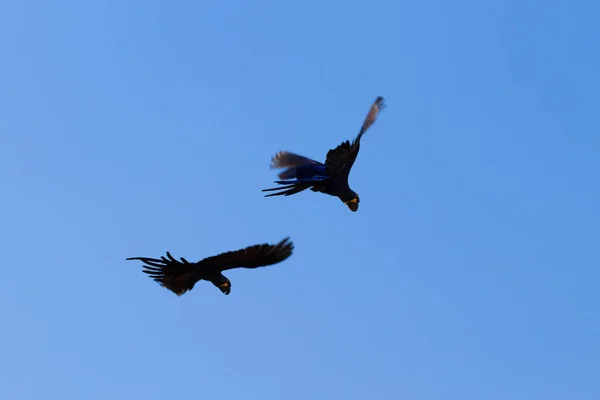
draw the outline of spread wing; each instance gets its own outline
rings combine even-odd
[[[302,165],[321,165],[323,164],[310,158],[286,151],[280,151],[272,157],[271,162],[271,168],[279,168],[294,167]]]
[[[282,172],[277,175],[281,179],[288,179],[295,177],[296,171],[296,167],[303,166],[323,166],[323,164],[310,158],[306,157],[293,153],[285,151],[280,151],[272,157],[271,164],[271,168],[287,168]]]
[[[127,258],[127,260],[139,260],[144,263],[143,272],[149,275],[155,281],[178,295],[181,295],[192,289],[197,281],[200,280],[203,274],[198,263],[191,263],[182,257],[180,261],[176,259],[168,252],[166,252],[167,257],[163,256],[159,259],[143,257],[137,257]]]
[[[203,259],[200,263],[207,272],[217,272],[237,268],[254,268],[268,266],[278,263],[286,259],[292,255],[294,247],[293,243],[287,237],[275,245],[269,244],[259,244],[247,247],[239,250],[227,252],[214,256]]]
[[[360,149],[360,140],[362,136],[370,127],[375,121],[379,113],[385,106],[383,97],[378,96],[372,105],[364,121],[360,131],[357,136],[352,142],[346,141],[342,143],[334,149],[329,150],[327,154],[325,164],[327,172],[332,176],[345,176],[347,177],[355,161]]]

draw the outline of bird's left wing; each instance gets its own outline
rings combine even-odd
[[[292,255],[294,247],[293,242],[287,237],[275,245],[266,243],[250,246],[239,250],[222,253],[218,255],[206,258],[201,261],[202,266],[208,270],[217,271],[222,271],[237,268],[254,268],[272,265],[283,261]]]
[[[327,172],[332,176],[347,176],[355,161],[360,149],[360,140],[362,136],[376,120],[379,113],[385,107],[384,98],[380,96],[378,96],[372,105],[357,136],[352,142],[346,141],[342,143],[334,149],[329,150],[327,154],[325,164]]]

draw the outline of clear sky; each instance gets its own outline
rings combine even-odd
[[[0,5],[0,240],[3,257],[0,285],[0,398],[9,400],[122,399],[360,399],[463,400],[600,399],[600,116],[600,4],[592,1],[328,1],[45,1],[7,0]],[[264,198],[261,189],[272,187],[276,172],[268,168],[272,154],[287,149],[323,161],[327,150],[355,136],[374,98],[384,95],[388,106],[365,136],[349,182],[362,198],[359,211],[353,214],[337,199],[308,191],[288,198]],[[228,271],[233,290],[228,297],[205,281],[180,298],[152,281],[127,257],[171,254],[194,260],[257,243],[275,242],[289,235],[297,247],[291,259],[270,268]]]

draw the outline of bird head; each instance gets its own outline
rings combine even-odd
[[[354,197],[351,200],[347,201],[344,202],[352,212],[356,212],[358,210],[360,201],[359,197],[357,193],[354,193]]]
[[[227,279],[223,283],[218,285],[217,287],[221,290],[223,294],[227,295],[230,294],[231,288],[231,283],[229,279],[228,278],[224,278]]]

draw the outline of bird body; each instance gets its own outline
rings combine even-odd
[[[280,151],[272,159],[271,168],[285,168],[285,170],[278,174],[279,180],[274,182],[282,186],[262,190],[263,192],[278,191],[265,195],[265,197],[278,196],[289,196],[303,191],[310,188],[314,192],[319,192],[339,198],[352,212],[357,211],[360,200],[358,194],[351,189],[348,182],[348,176],[360,149],[360,140],[362,136],[375,121],[379,112],[385,107],[383,97],[379,96],[373,103],[357,137],[351,143],[347,140],[335,148],[328,151],[324,164],[310,158],[286,151]]]
[[[192,289],[198,281],[203,280],[211,282],[227,296],[231,290],[231,281],[221,273],[226,270],[237,268],[257,268],[272,265],[280,262],[292,255],[294,246],[288,237],[274,245],[268,244],[259,244],[247,247],[239,250],[226,252],[191,263],[182,257],[180,261],[176,259],[168,252],[160,259],[141,257],[126,258],[129,260],[139,260],[145,263],[143,272],[149,274],[151,278],[179,296]]]

